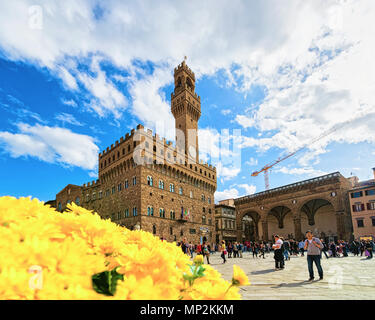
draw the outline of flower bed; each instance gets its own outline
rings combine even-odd
[[[236,267],[232,282],[225,281],[217,271],[208,265],[204,265],[199,259],[193,262],[173,243],[165,242],[145,231],[132,231],[103,219],[99,215],[74,204],[69,204],[67,211],[60,213],[36,199],[7,197],[0,197],[0,299],[148,299],[240,299],[238,286],[248,284],[248,280],[244,273]]]

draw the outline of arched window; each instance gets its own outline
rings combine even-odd
[[[76,197],[75,202],[77,205],[80,205],[80,198],[78,197]]]
[[[155,236],[156,232],[156,227],[157,226],[153,225],[153,233]]]
[[[172,211],[170,211],[170,219],[173,219],[174,221],[175,217],[175,213],[172,209]]]
[[[153,186],[153,180],[152,176],[148,176],[147,179],[147,183],[149,186]]]
[[[164,190],[164,181],[163,180],[159,180],[159,188],[163,190]]]
[[[174,184],[170,184],[169,189],[169,191],[174,193],[175,192],[175,188]]]
[[[161,208],[159,210],[159,214],[161,218],[165,218],[165,209]]]
[[[153,216],[154,214],[154,210],[152,206],[148,206],[150,207],[147,207],[147,215],[149,216]]]

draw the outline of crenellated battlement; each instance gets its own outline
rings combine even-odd
[[[193,71],[186,65],[185,61],[182,61],[178,66],[174,68],[174,73],[175,75],[180,72],[183,71],[184,71],[189,74],[194,81],[195,81],[195,75]]]

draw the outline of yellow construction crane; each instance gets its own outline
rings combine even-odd
[[[281,157],[266,165],[261,169],[252,173],[251,176],[254,177],[258,176],[260,173],[264,172],[265,186],[265,190],[269,190],[269,173],[268,171],[273,167],[283,161],[291,157],[297,153],[298,152],[302,150],[325,137],[334,132],[340,129],[344,126],[353,121],[355,119],[350,119],[350,120],[343,122],[333,126],[333,127],[326,131],[316,138],[315,138],[301,147],[285,156]]]

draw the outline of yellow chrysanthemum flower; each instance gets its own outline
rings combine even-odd
[[[131,231],[108,220],[102,219],[99,215],[74,204],[69,204],[66,212],[60,213],[36,199],[7,197],[0,197],[0,299],[162,299],[240,299],[238,288],[222,278],[219,272],[206,265],[204,273],[190,285],[183,277],[190,272],[189,268],[190,260],[175,244],[162,241],[150,233],[141,230]],[[102,282],[94,282],[106,278],[106,274],[114,275],[117,281],[116,290],[104,287]],[[193,260],[197,269],[203,264],[203,256],[199,255]],[[244,278],[235,270],[234,279],[242,284]]]
[[[249,279],[248,278],[245,273],[239,266],[235,265],[233,265],[233,273],[232,284],[234,285],[243,286],[250,285]]]
[[[194,263],[199,265],[204,263],[203,255],[196,255],[196,256],[193,260]]]

